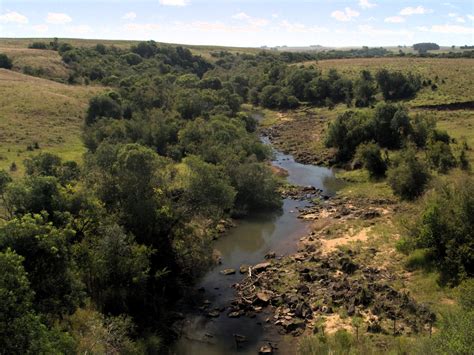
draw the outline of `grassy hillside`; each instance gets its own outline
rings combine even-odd
[[[209,53],[216,51],[228,51],[232,53],[256,53],[261,51],[263,49],[257,48],[232,47],[203,45],[183,45],[191,50],[193,54],[200,55],[208,59],[212,59]],[[120,48],[128,48],[133,45],[138,43],[141,41],[125,40],[108,40],[86,39],[76,39],[62,38],[58,41],[69,43],[74,46],[81,47],[92,47],[100,43],[109,46],[114,46]],[[0,52],[6,52],[16,49],[25,49],[33,42],[39,41],[49,43],[53,38],[24,38],[14,39],[0,38]],[[172,45],[181,45],[179,44],[165,43]]]
[[[40,150],[55,152],[66,159],[79,159],[84,150],[80,138],[80,128],[82,124],[85,111],[90,97],[104,89],[96,87],[71,86],[6,70],[0,69],[0,117],[0,168],[8,169],[14,161],[21,172],[23,159],[34,153],[26,148],[38,143]]]
[[[423,89],[415,99],[410,101],[410,106],[443,104],[473,100],[474,96],[474,72],[472,68],[474,64],[474,59],[454,59],[432,58],[409,58],[399,57],[393,58],[385,57],[383,58],[364,58],[346,59],[324,60],[316,62],[306,62],[305,65],[315,65],[325,71],[335,68],[342,73],[352,77],[357,77],[362,69],[367,69],[374,73],[381,68],[386,68],[392,70],[399,70],[403,72],[411,71],[419,74],[426,80],[431,79],[433,83],[437,85],[437,90],[432,90],[430,86]]]

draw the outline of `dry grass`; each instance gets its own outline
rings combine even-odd
[[[79,159],[84,150],[80,136],[84,114],[90,97],[104,89],[98,87],[72,86],[21,74],[16,72],[0,69],[0,117],[0,168],[8,169],[13,161],[20,169],[18,173],[21,173],[22,161],[34,152],[27,151],[27,146],[37,142],[41,150],[50,151],[57,153],[66,159]]]
[[[14,70],[22,71],[26,66],[34,70],[41,70],[42,72],[41,76],[60,81],[66,81],[69,75],[69,71],[66,65],[62,61],[61,57],[56,51],[22,48],[3,46],[0,43],[0,53],[4,53],[12,59],[14,67]]]

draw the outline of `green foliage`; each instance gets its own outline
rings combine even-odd
[[[440,46],[438,44],[434,43],[425,42],[423,43],[417,43],[413,45],[413,48],[414,50],[419,52],[420,54],[425,53],[429,50],[439,50],[440,48]]]
[[[361,76],[355,83],[354,91],[355,105],[357,107],[368,107],[372,105],[375,101],[375,95],[377,91],[374,79],[369,71],[364,70],[361,72]]]
[[[422,194],[429,179],[430,175],[426,164],[417,157],[415,148],[411,146],[402,151],[399,155],[393,162],[392,166],[387,171],[388,182],[392,188],[395,194],[406,200],[413,200]]]
[[[429,144],[427,148],[426,153],[427,160],[433,169],[434,169],[441,173],[446,173],[452,168],[456,166],[456,161],[452,153],[450,145],[442,141],[434,141]]]
[[[409,73],[406,75],[401,72],[390,72],[386,69],[382,69],[376,73],[376,80],[381,90],[385,100],[395,100],[408,99],[414,97],[421,88],[421,81],[419,77]]]
[[[474,256],[473,243],[474,237],[473,233],[474,227],[474,185],[471,176],[461,176],[451,183],[439,185],[425,202],[422,214],[418,217],[416,225],[411,230],[410,235],[412,239],[411,244],[416,248],[426,248],[429,252],[429,256],[441,273],[441,282],[456,283],[468,277],[474,277]]]
[[[377,144],[373,143],[368,143],[366,144],[362,144],[358,146],[356,154],[356,159],[362,162],[363,166],[368,170],[371,177],[376,178],[385,176],[385,173],[387,169],[387,162],[382,157],[381,153],[380,148]]]
[[[109,94],[102,95],[94,97],[90,100],[89,106],[86,117],[86,125],[91,125],[101,118],[106,117],[117,119],[122,116],[122,110],[121,106],[116,97],[115,97],[109,93]]]
[[[13,219],[0,227],[0,251],[11,249],[24,258],[24,265],[31,287],[34,292],[34,307],[38,312],[54,316],[68,313],[74,310],[81,298],[80,285],[75,277],[68,242],[74,235],[74,230],[66,228],[61,230],[46,221],[47,215],[28,215]]]
[[[0,53],[0,68],[9,69],[11,69],[13,65],[11,60],[6,54]]]

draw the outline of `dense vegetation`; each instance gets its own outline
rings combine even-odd
[[[96,83],[108,86],[109,90],[91,99],[84,118],[83,141],[87,151],[82,164],[63,160],[54,154],[42,153],[24,161],[25,176],[14,180],[6,171],[0,171],[0,211],[3,221],[0,225],[0,264],[7,272],[0,277],[1,327],[5,353],[141,353],[157,349],[172,336],[168,326],[173,319],[172,305],[211,263],[211,239],[222,218],[243,216],[256,210],[280,208],[281,203],[277,181],[268,166],[270,151],[256,136],[256,120],[240,106],[246,103],[274,109],[290,109],[301,105],[333,107],[337,104],[365,108],[343,112],[328,128],[326,145],[337,149],[338,162],[346,163],[355,157],[377,180],[386,176],[395,193],[408,200],[421,195],[433,172],[445,173],[455,166],[468,168],[463,149],[456,158],[453,153],[458,147],[446,133],[436,129],[433,121],[419,116],[411,117],[404,106],[394,102],[414,97],[423,85],[421,78],[409,73],[381,70],[374,75],[362,70],[358,79],[352,80],[334,70],[324,73],[315,66],[287,65],[298,61],[318,59],[322,56],[346,57],[387,55],[383,49],[365,49],[319,54],[262,52],[254,55],[214,52],[211,62],[182,47],[142,42],[126,50],[97,44],[94,48],[78,47],[53,41],[49,43],[35,42],[30,48],[57,50],[70,70],[69,83],[75,85]],[[405,247],[406,253],[422,248],[430,258],[441,260],[439,266],[446,278],[456,283],[472,275],[472,193],[455,192],[440,194],[430,203]],[[456,218],[438,218],[446,205]],[[455,235],[456,243],[448,239]]]

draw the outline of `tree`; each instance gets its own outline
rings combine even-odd
[[[362,162],[363,166],[368,170],[371,177],[376,178],[385,176],[387,168],[387,162],[383,159],[381,155],[380,148],[377,144],[373,143],[366,143],[358,146],[356,154],[356,159]]]
[[[416,155],[416,151],[413,146],[409,146],[396,158],[392,166],[388,170],[387,175],[389,184],[392,188],[395,194],[399,196],[403,199],[410,200],[414,199],[422,194],[430,176],[426,164],[418,159]]]
[[[95,96],[90,100],[85,121],[86,125],[91,125],[95,123],[99,118],[108,117],[112,118],[117,119],[121,118],[122,114],[122,109],[117,97],[111,94],[103,94],[105,95]]]
[[[376,87],[375,82],[370,72],[366,70],[362,70],[360,74],[360,78],[355,82],[354,92],[355,102],[355,107],[367,107],[371,105],[375,100],[375,95],[377,91]]]
[[[427,53],[428,50],[439,50],[440,48],[440,46],[438,44],[434,43],[425,42],[423,43],[418,43],[413,45],[413,49],[417,51],[421,54]]]
[[[80,286],[75,277],[68,243],[74,235],[74,231],[68,228],[59,229],[46,221],[47,215],[26,215],[20,218],[14,218],[0,227],[0,251],[13,250],[24,258],[24,266],[27,273],[29,282],[34,293],[34,307],[39,312],[53,317],[72,312],[77,305],[81,297]]]
[[[11,69],[13,65],[11,60],[6,54],[0,53],[0,68],[9,69]]]
[[[381,69],[376,74],[376,80],[381,90],[385,100],[397,100],[406,99],[414,97],[421,87],[421,82],[419,77],[409,73],[406,75],[399,71],[391,72],[386,69]]]

